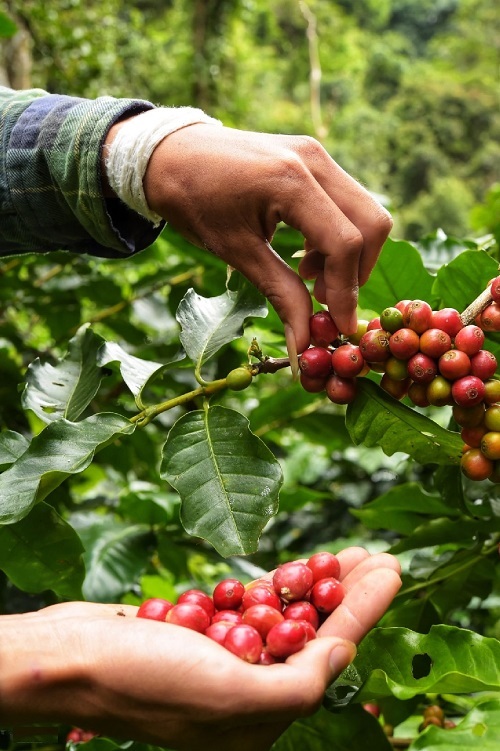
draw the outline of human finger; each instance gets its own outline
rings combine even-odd
[[[349,572],[342,572],[342,583],[348,590],[354,586],[369,572],[375,569],[381,569],[386,568],[391,569],[399,575],[401,571],[400,563],[396,557],[387,553],[377,553],[360,560],[358,564],[352,567]]]

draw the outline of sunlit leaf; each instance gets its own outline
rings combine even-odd
[[[500,699],[489,698],[477,704],[455,728],[445,729],[431,725],[412,742],[408,751],[458,751],[497,751],[499,746],[500,730]]]
[[[13,463],[25,452],[29,445],[29,441],[22,435],[13,431],[5,431],[0,434],[0,469],[3,469]]]

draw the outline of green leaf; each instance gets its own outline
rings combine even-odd
[[[420,253],[414,246],[407,242],[388,239],[384,245],[379,258],[366,284],[360,288],[359,299],[360,308],[381,312],[385,307],[390,306],[403,299],[419,299],[430,300],[432,296],[433,277],[426,270]]]
[[[392,547],[390,552],[394,554],[417,548],[434,546],[452,543],[469,547],[477,543],[477,539],[488,539],[492,533],[500,530],[500,518],[496,517],[489,520],[482,521],[474,519],[464,518],[455,519],[439,518],[428,520],[414,528],[406,538]]]
[[[28,449],[0,477],[0,524],[11,524],[25,517],[36,501],[40,501],[45,498],[70,475],[83,471],[91,462],[96,451],[118,435],[126,435],[134,432],[135,426],[120,415],[109,413],[102,413],[90,417],[77,423],[62,419],[50,424],[32,441]]]
[[[85,572],[82,556],[83,547],[78,536],[72,527],[48,504],[40,503],[23,519],[16,524],[0,527],[0,568],[19,589],[31,593],[37,593],[47,590],[52,590],[62,598],[73,599],[82,599],[81,587]]]
[[[14,431],[7,430],[1,433],[0,436],[0,470],[14,463],[26,450],[29,446],[29,441],[22,435]]]
[[[97,355],[97,361],[99,365],[103,366],[115,361],[120,363],[120,372],[124,381],[135,398],[141,398],[142,392],[147,385],[155,378],[162,374],[172,363],[177,362],[185,357],[185,353],[181,351],[167,363],[158,363],[142,359],[128,353],[119,344],[112,342],[105,342],[100,349]]]
[[[347,428],[355,444],[363,444],[368,447],[379,445],[388,456],[397,452],[404,452],[421,464],[459,464],[463,445],[460,434],[449,432],[427,417],[395,400],[369,379],[358,379],[358,390],[356,399],[347,407],[346,420]]]
[[[497,751],[499,746],[500,730],[500,699],[493,699],[489,698],[477,704],[455,728],[449,729],[444,729],[434,726],[430,726],[413,741],[408,751],[458,751]]]
[[[439,297],[442,303],[441,307],[453,307],[461,312],[486,288],[488,281],[498,274],[498,263],[485,252],[468,250],[462,253],[456,258],[439,270],[434,286],[434,291]]]
[[[148,543],[151,537],[149,526],[142,524],[129,525],[109,515],[105,516],[88,513],[75,513],[70,519],[85,546],[84,558],[87,572],[83,586],[83,591],[86,599],[99,602],[113,602],[118,600],[121,595],[134,587],[145,569],[149,560],[150,552]]]
[[[264,443],[249,430],[247,418],[237,412],[218,406],[184,415],[173,426],[164,447],[161,474],[181,495],[181,519],[186,532],[207,539],[222,556],[255,553],[260,535],[269,518],[276,513],[278,494],[282,481],[281,467]]]
[[[27,372],[26,383],[22,398],[24,409],[31,409],[44,423],[49,423],[62,417],[75,422],[96,394],[102,378],[102,371],[96,361],[97,352],[103,342],[102,338],[93,332],[87,325],[80,328],[76,335],[70,340],[67,354],[54,366],[49,363],[41,363],[39,358],[30,364]]]
[[[16,24],[4,13],[0,11],[0,37],[7,38],[11,37],[17,32],[18,28]]]
[[[176,317],[181,327],[180,339],[186,352],[199,368],[225,345],[243,335],[243,323],[249,317],[265,317],[267,313],[267,305],[263,296],[248,282],[244,281],[242,277],[235,275],[241,280],[239,286],[236,290],[227,289],[225,293],[217,297],[205,298],[197,294],[193,289],[189,290],[179,304]]]
[[[391,751],[392,747],[375,717],[358,706],[350,706],[340,712],[333,714],[322,708],[312,716],[304,719],[296,720],[272,747],[272,751],[326,751],[326,749],[335,749],[335,751],[351,751],[365,747],[369,738],[369,751]]]
[[[337,684],[356,685],[362,687],[356,697],[357,703],[392,695],[401,700],[409,699],[418,694],[433,693],[466,693],[488,690],[500,690],[500,642],[465,629],[439,624],[431,628],[428,634],[420,634],[405,628],[377,628],[370,632],[361,643],[354,663],[344,673]]]
[[[365,527],[372,529],[388,529],[406,535],[411,534],[424,521],[426,516],[443,515],[457,515],[457,511],[449,507],[439,496],[431,495],[425,491],[419,484],[412,482],[395,486],[388,491],[360,509],[350,511],[354,516],[360,519]]]

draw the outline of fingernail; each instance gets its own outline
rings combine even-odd
[[[286,343],[293,379],[297,381],[299,370],[299,364],[298,359],[296,342],[294,332],[289,324],[284,324],[284,330]]]
[[[329,665],[332,673],[332,677],[338,676],[354,659],[356,655],[356,645],[350,641],[344,640],[333,648],[330,654],[329,661]]]

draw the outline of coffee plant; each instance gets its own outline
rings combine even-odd
[[[369,282],[360,290],[359,317],[368,330],[347,341],[317,305],[310,349],[301,356],[299,378],[292,377],[279,320],[257,291],[235,272],[227,276],[223,265],[167,229],[154,247],[127,261],[94,260],[61,253],[4,260],[0,266],[0,499],[0,604],[3,613],[35,609],[59,600],[83,599],[148,605],[165,620],[177,605],[195,611],[203,594],[227,603],[236,596],[227,580],[246,586],[280,564],[357,544],[397,554],[404,568],[403,587],[389,611],[361,645],[355,661],[329,689],[320,712],[293,724],[274,746],[276,750],[333,748],[352,751],[370,739],[372,751],[470,748],[497,749],[500,726],[500,651],[498,569],[500,530],[499,440],[500,424],[496,362],[500,354],[496,306],[498,259],[493,241],[462,241],[437,233],[417,244],[388,240]],[[61,728],[62,737],[72,744],[86,742],[90,751],[130,747],[79,729]],[[302,244],[296,233],[284,228],[277,233],[275,247],[288,260]],[[275,618],[254,601],[266,626]],[[333,596],[329,591],[318,594],[323,603]],[[210,625],[220,639],[225,627]]]

